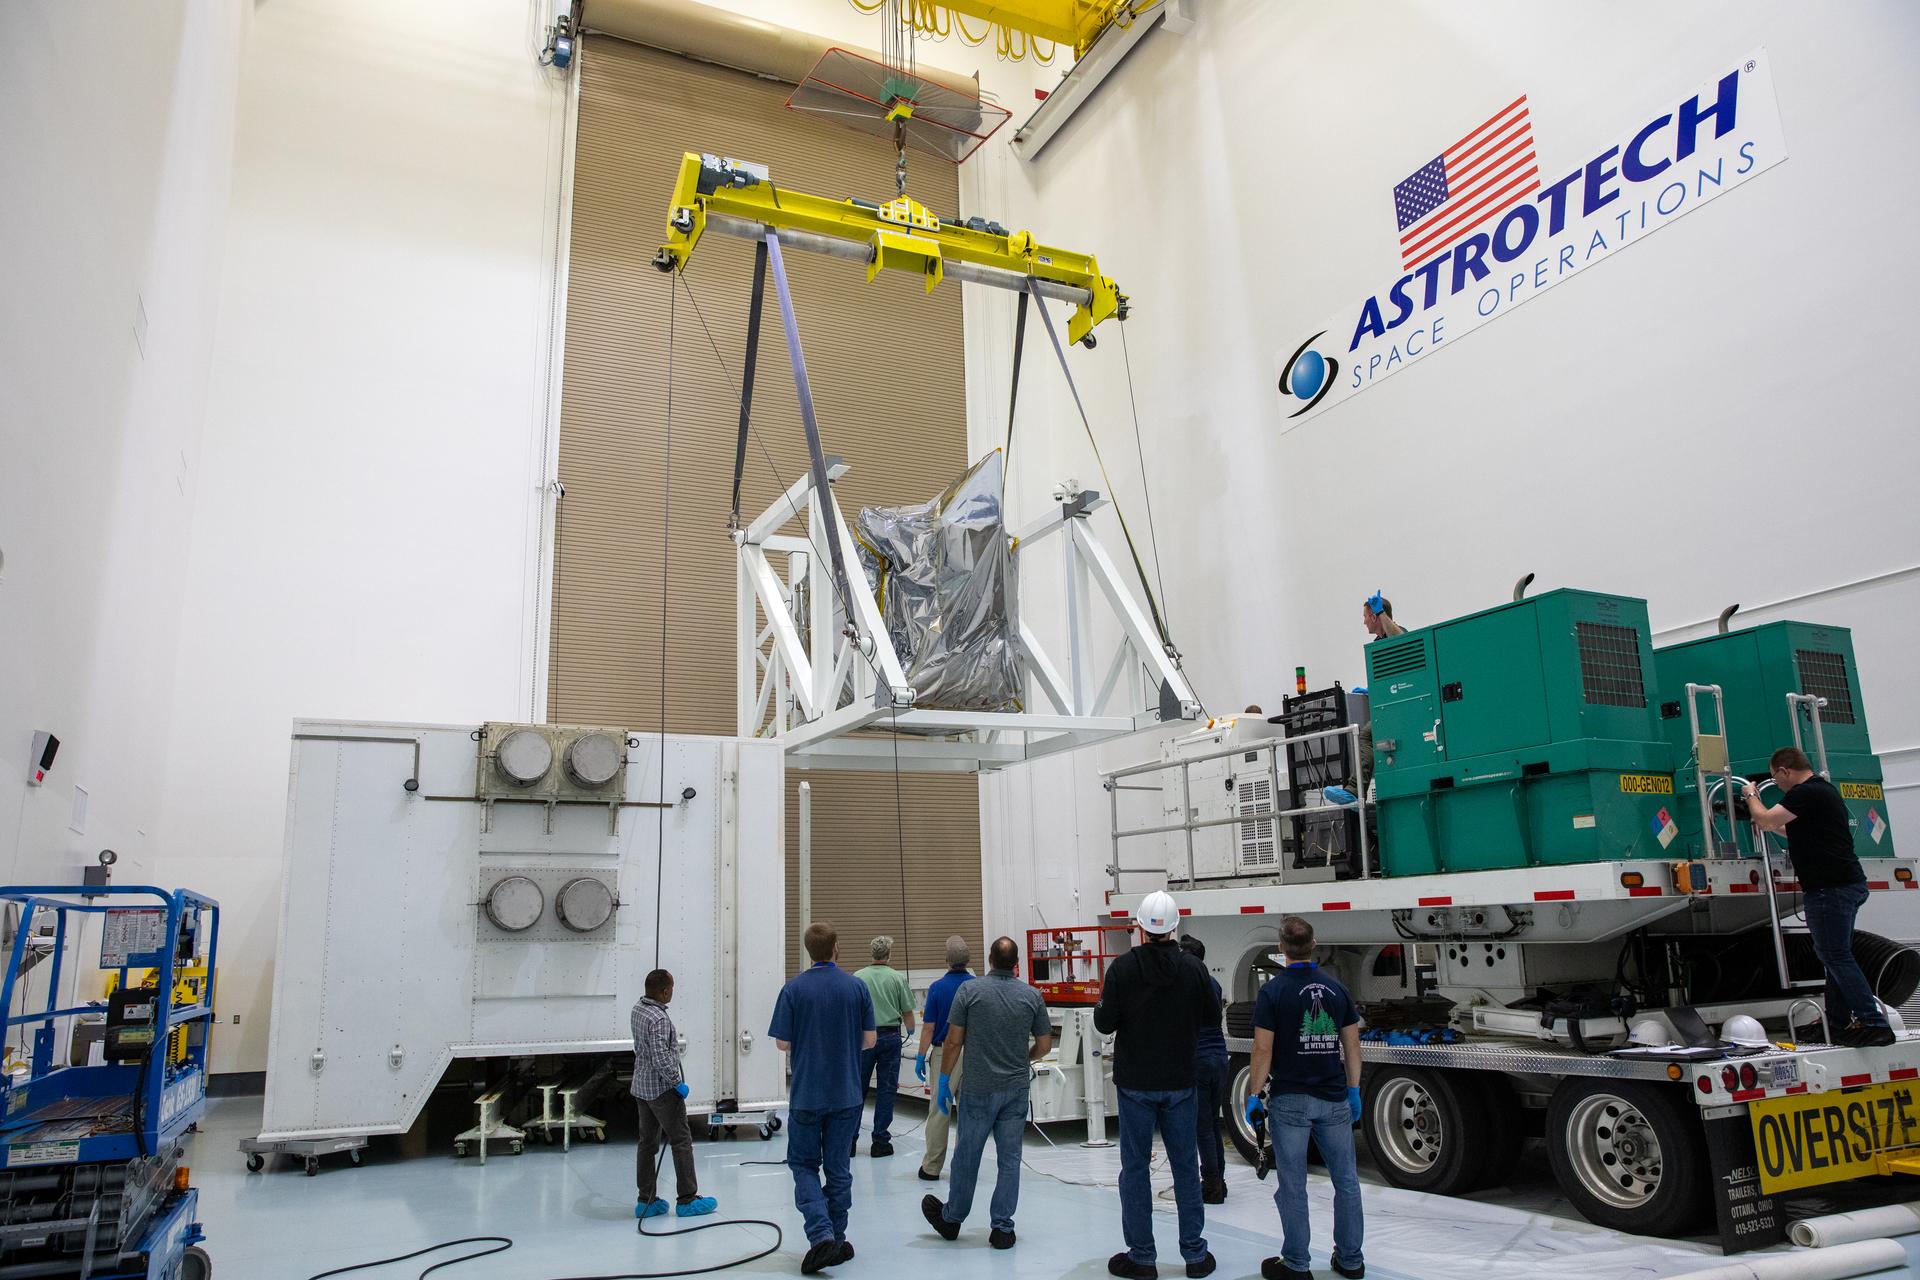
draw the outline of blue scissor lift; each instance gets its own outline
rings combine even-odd
[[[10,916],[17,909],[0,998],[7,1044],[31,1036],[12,1072],[0,1073],[0,1277],[78,1277],[82,1280],[203,1280],[212,1274],[183,1155],[182,1137],[204,1112],[217,954],[219,904],[201,894],[152,886],[0,886],[0,903]],[[118,972],[118,987],[104,1006],[103,1063],[57,1065],[60,1024],[103,1013],[100,1003],[60,1007],[64,967],[82,919],[98,925],[101,970]],[[193,999],[176,1000],[181,978],[192,970]],[[46,971],[44,1003],[36,997],[42,966]]]

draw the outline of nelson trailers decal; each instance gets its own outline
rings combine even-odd
[[[1400,274],[1389,286],[1277,352],[1280,405],[1286,430],[1310,420],[1782,161],[1787,155],[1766,51],[1761,48],[1670,107],[1636,123],[1575,168],[1542,167],[1536,154],[1529,101],[1524,95],[1503,107],[1392,188]]]

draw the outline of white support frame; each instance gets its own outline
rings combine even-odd
[[[1047,709],[997,713],[941,711],[916,707],[902,657],[894,651],[878,604],[864,581],[853,536],[835,498],[821,511],[805,475],[736,535],[737,730],[742,737],[780,737],[786,744],[789,767],[946,772],[988,771],[1160,724],[1160,687],[1165,684],[1186,720],[1201,713],[1192,689],[1085,517],[1108,502],[1099,493],[1066,492],[1056,510],[1019,531],[1014,544],[1022,558],[1050,536],[1059,535],[1067,588],[1062,594],[1068,662],[1057,665],[1024,618],[1018,628],[1027,704]],[[1093,599],[1103,599],[1122,636],[1105,663],[1092,647]],[[826,551],[827,537],[836,537],[849,574],[851,626],[833,583]],[[829,483],[849,471],[840,459],[829,459]],[[800,520],[806,524],[806,536],[782,532]]]

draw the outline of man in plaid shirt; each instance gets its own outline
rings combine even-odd
[[[655,1196],[659,1150],[663,1140],[671,1149],[675,1166],[677,1213],[681,1218],[710,1214],[718,1208],[715,1198],[699,1196],[686,1105],[689,1090],[682,1072],[675,1029],[667,1010],[673,996],[673,976],[662,968],[646,975],[643,998],[632,1009],[630,1021],[635,1057],[631,1092],[637,1101],[639,1128],[636,1169],[637,1189],[636,1216],[644,1218],[666,1214],[667,1202]]]

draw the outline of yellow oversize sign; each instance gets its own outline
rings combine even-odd
[[[1884,1172],[1881,1157],[1920,1145],[1920,1082],[1902,1082],[1868,1087],[1845,1093],[1812,1094],[1755,1101],[1749,1106],[1763,1192],[1768,1193],[1853,1179]]]

